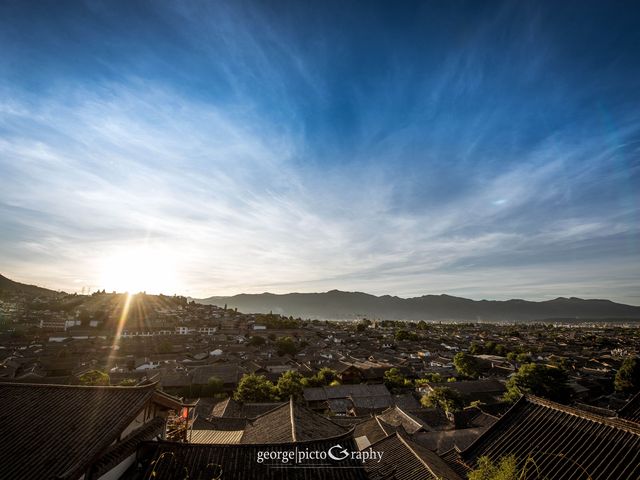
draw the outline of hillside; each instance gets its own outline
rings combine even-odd
[[[446,295],[428,295],[411,298],[402,298],[394,296],[376,296],[359,292],[346,292],[335,290],[324,293],[294,293],[279,295],[269,293],[257,294],[242,294],[226,297],[211,297],[195,301],[202,303],[237,308],[242,312],[263,313],[270,312],[309,318],[343,319],[364,317],[403,320],[456,320],[461,321],[492,320],[501,321],[518,320],[522,321],[558,318],[579,320],[612,318],[625,319],[640,319],[640,307],[615,303],[608,300],[571,298],[562,297],[547,301],[537,302],[521,300],[495,301],[482,300],[478,301]]]
[[[48,295],[56,295],[58,292],[38,286],[25,284],[13,281],[7,278],[0,274],[0,291],[5,291],[13,293],[17,293],[20,292],[25,294],[37,296]]]

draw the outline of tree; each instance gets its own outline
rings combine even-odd
[[[421,320],[417,323],[417,327],[415,327],[419,330],[427,330],[428,327],[426,322],[423,320]]]
[[[402,329],[400,329],[396,331],[395,336],[395,340],[398,341],[402,341],[406,340],[415,341],[419,339],[418,335],[414,332],[412,332]]]
[[[265,338],[261,336],[251,336],[246,345],[258,347],[263,346],[266,342]]]
[[[515,402],[522,394],[529,393],[556,401],[564,401],[569,398],[570,392],[567,373],[562,369],[541,364],[529,363],[521,366],[516,374],[509,379],[506,384],[507,391],[504,397],[506,401]]]
[[[640,360],[636,357],[627,357],[624,361],[621,367],[616,374],[614,382],[615,388],[616,391],[624,394],[632,394],[640,391]]]
[[[291,370],[286,372],[280,376],[276,385],[280,398],[283,400],[287,399],[292,396],[296,399],[302,395],[303,389],[303,378],[301,374],[296,371]]]
[[[241,379],[234,394],[234,399],[243,402],[266,402],[275,401],[277,398],[277,390],[273,383],[268,380],[264,376],[253,374],[245,374]]]
[[[421,404],[427,408],[440,408],[447,413],[459,411],[464,407],[464,400],[459,392],[449,387],[437,387],[430,392],[424,395],[421,399]]]
[[[104,372],[97,370],[91,370],[80,376],[79,380],[82,385],[95,386],[106,386],[110,384],[110,378],[108,374]]]
[[[332,369],[328,367],[322,367],[317,374],[309,378],[302,379],[302,383],[304,387],[311,387],[328,386],[334,382],[338,382],[338,375],[337,371]]]
[[[276,343],[277,354],[280,356],[287,355],[295,355],[297,352],[297,347],[294,341],[291,337],[282,337],[277,340]]]
[[[138,381],[134,378],[127,378],[122,380],[117,384],[120,386],[133,386],[137,385]]]
[[[468,480],[519,480],[522,476],[522,471],[517,468],[517,458],[513,455],[500,457],[498,464],[493,463],[489,457],[483,456],[478,459],[478,467],[474,470],[468,473]]]
[[[453,361],[455,367],[458,373],[467,377],[474,378],[478,378],[480,374],[480,366],[478,360],[472,355],[467,354],[463,352],[459,352],[454,356]]]
[[[399,369],[395,368],[390,369],[385,371],[383,378],[383,382],[388,389],[394,389],[401,388],[408,385],[406,384],[411,382],[401,373]]]
[[[426,373],[422,379],[420,379],[416,380],[415,384],[417,385],[427,383],[441,383],[444,381],[442,376],[440,373],[434,372],[436,373]]]

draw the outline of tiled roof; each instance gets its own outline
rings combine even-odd
[[[381,461],[373,460],[365,462],[365,468],[370,474],[382,471],[388,472],[389,468],[393,468],[391,478],[398,480],[461,480],[460,476],[448,466],[446,462],[435,453],[413,442],[404,434],[397,432],[379,441],[370,447],[375,451],[384,451]]]
[[[367,396],[350,396],[349,399],[352,403],[354,408],[361,410],[379,410],[388,408],[393,404],[391,395],[369,395]]]
[[[242,372],[238,365],[232,364],[213,364],[215,365],[210,365],[195,367],[192,371],[192,383],[198,385],[207,385],[210,378],[215,377],[221,380],[225,384],[236,384],[242,373]]]
[[[279,406],[283,405],[285,402],[257,403],[244,403],[238,402],[229,397],[228,398],[215,404],[211,411],[211,416],[214,417],[239,418],[254,418],[270,411]]]
[[[356,424],[354,432],[354,438],[366,437],[369,443],[372,444],[386,437],[391,432],[387,432],[385,428],[380,423],[375,416]]]
[[[209,417],[209,418],[198,416],[194,422],[193,428],[203,430],[221,430],[225,431],[244,430],[244,429],[249,419],[244,418],[224,417]]]
[[[485,394],[502,394],[506,389],[503,383],[493,379],[488,380],[481,380],[459,381],[445,384],[446,386],[455,390],[464,395]],[[429,384],[436,387],[441,385]]]
[[[0,424],[5,441],[0,444],[0,462],[3,478],[78,478],[96,457],[108,448],[152,397],[156,386],[152,384],[144,387],[96,387],[49,385],[15,384],[1,383],[0,388]]]
[[[395,395],[393,398],[393,403],[397,406],[406,411],[407,410],[418,409],[422,407],[419,402],[413,394],[404,394],[402,395]]]
[[[233,410],[233,408],[237,402],[234,401],[231,397],[227,397],[226,399],[219,402],[215,404],[210,412],[211,416],[221,417],[226,416],[235,416],[233,415],[225,415],[225,412]]]
[[[132,432],[120,442],[109,447],[106,452],[101,455],[99,461],[91,467],[91,475],[98,478],[116,466],[125,459],[136,452],[138,446],[141,442],[153,440],[155,438],[160,438],[164,435],[165,427],[165,418],[157,417]]]
[[[344,385],[325,387],[306,388],[303,393],[305,401],[325,401],[331,399],[377,396],[391,396],[390,392],[384,384],[358,384],[354,385]]]
[[[469,428],[441,431],[419,432],[411,437],[417,443],[430,450],[440,453],[446,452],[453,448],[463,449],[469,446],[483,433],[488,429],[485,427],[478,428]]]
[[[428,429],[423,422],[409,413],[396,406],[397,407],[392,407],[377,415],[378,418],[390,425],[396,426],[402,425],[403,427],[408,433],[413,434],[421,430]]]
[[[460,453],[460,461],[472,468],[479,457],[487,456],[493,459],[512,454],[517,457],[521,465],[526,465],[531,471],[536,470],[540,478],[551,480],[592,479],[623,479],[640,478],[640,426],[627,421],[605,417],[531,396],[524,396],[516,404],[468,448]]]
[[[259,452],[274,452],[293,451],[297,448],[325,452],[330,448],[337,444],[351,451],[358,450],[349,432],[343,436],[319,441],[280,444],[224,445],[200,445],[166,442],[152,442],[141,445],[140,457],[146,469],[145,478],[152,478],[156,480],[174,480],[177,472],[190,478],[217,478],[242,480],[365,480],[373,477],[368,476],[359,460],[349,459],[338,462],[332,460],[318,461],[310,461],[300,465],[283,464],[275,460],[269,460],[262,463],[257,462]],[[311,468],[299,468],[306,465]]]
[[[618,417],[640,424],[640,391],[618,412]]]
[[[243,430],[191,430],[188,438],[190,443],[197,444],[239,444],[243,434]]]
[[[409,411],[413,416],[431,429],[438,430],[451,427],[451,423],[442,409],[437,408],[427,409],[421,408],[423,409],[413,410]]]
[[[269,412],[249,421],[242,439],[242,443],[278,443],[313,440],[334,437],[344,434],[347,429],[316,413],[291,401]]]

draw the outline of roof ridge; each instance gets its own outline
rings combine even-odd
[[[389,436],[391,436],[390,435],[383,426],[377,414],[375,416],[374,414],[374,419],[375,419],[379,426],[385,434],[386,436],[385,438]]]
[[[352,428],[344,433],[336,436],[317,439],[305,440],[293,442],[290,441],[286,442],[251,443],[225,444],[201,444],[177,442],[162,440],[153,441],[154,446],[155,445],[165,444],[183,446],[188,446],[189,448],[202,447],[206,448],[214,446],[220,447],[241,448],[267,447],[275,445],[281,446],[286,445],[303,445],[324,442],[334,441],[346,439],[352,439],[353,432],[354,428]]]
[[[219,402],[224,404],[223,409],[221,413],[220,417],[224,417],[225,414],[227,409],[229,406],[231,400],[231,396],[229,396],[221,402]],[[215,406],[211,409],[215,408],[216,405],[213,405]]]
[[[502,424],[508,420],[510,413],[522,404],[527,402],[548,408],[591,421],[609,426],[613,428],[618,428],[640,436],[640,428],[631,422],[621,420],[623,419],[605,417],[572,407],[560,404],[556,402],[529,394],[525,394],[520,397],[506,412],[483,433],[464,449],[459,449],[456,445],[454,447],[460,454],[464,458],[467,453],[471,451],[491,432],[499,428]]]
[[[617,410],[617,414],[624,413],[629,409],[633,407],[634,407],[635,403],[633,402],[637,402],[640,401],[640,392],[639,392],[632,396],[630,400],[625,403],[621,408]]]
[[[272,413],[277,410],[288,406],[286,402],[276,406],[269,410],[263,413],[251,418],[247,417],[248,422],[252,422],[259,418],[260,418],[269,414]]]
[[[441,476],[432,469],[432,468],[422,457],[414,448],[410,443],[414,443],[407,438],[405,438],[401,433],[397,430],[396,435],[400,440],[418,459],[437,479]],[[424,450],[438,459],[448,468],[451,469],[447,463],[436,453],[428,449],[424,448]]]
[[[623,429],[631,432],[640,435],[640,428],[618,417],[608,417],[585,410],[570,406],[565,405],[546,399],[529,394],[527,394],[523,397],[527,399],[526,400],[539,405],[556,410],[588,420]]]
[[[157,387],[158,381],[142,385],[125,386],[117,385],[72,385],[58,384],[18,382],[0,382],[0,387],[6,386],[7,387],[37,387],[60,388],[80,389],[121,390],[142,390],[151,389],[151,387]]]
[[[479,436],[469,445],[464,449],[459,449],[455,443],[453,448],[462,456],[462,454],[467,452],[474,448],[481,440],[484,437],[494,430],[498,428],[498,426],[505,421],[504,419],[508,417],[509,413],[515,409],[520,403],[524,403],[526,400],[524,394],[495,422],[483,433]]]
[[[292,438],[295,443],[296,440],[296,431],[295,424],[294,411],[293,396],[290,396],[289,402],[290,414],[291,428],[292,434]]]
[[[396,409],[401,412],[400,413],[416,425],[423,429],[424,425],[414,418],[408,413],[404,411],[400,406],[394,405],[394,407],[391,407]]]

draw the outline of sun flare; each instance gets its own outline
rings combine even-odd
[[[174,294],[179,284],[177,280],[176,268],[168,252],[146,248],[131,248],[117,251],[105,258],[101,267],[100,282],[100,289],[111,291],[135,293],[144,292],[156,294],[160,293],[169,294]]]

